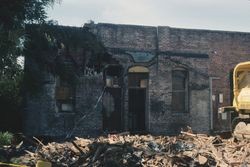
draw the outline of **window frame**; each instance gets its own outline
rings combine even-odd
[[[56,105],[56,111],[59,113],[75,113],[75,87],[71,84],[68,82],[63,80],[59,77],[56,77],[55,95]],[[63,110],[62,106],[63,104],[70,105],[71,105],[72,109],[73,110]],[[66,93],[65,97],[60,97],[57,95],[61,92],[59,91],[66,91],[67,89],[68,93]]]
[[[172,90],[171,94],[172,92],[171,101],[171,110],[173,114],[185,114],[189,113],[189,85],[188,87],[189,83],[189,73],[188,69],[181,67],[177,67],[173,69],[172,69],[171,73],[172,81]],[[174,74],[177,71],[185,72],[185,86],[183,90],[174,89]],[[174,93],[178,93],[179,92],[183,92],[185,97],[184,100],[184,109],[183,111],[179,110],[177,110],[174,108],[173,101],[173,95]]]

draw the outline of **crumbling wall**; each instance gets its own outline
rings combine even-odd
[[[76,128],[73,134],[82,136],[83,135],[96,135],[101,133],[103,129],[102,126],[102,111],[101,96],[104,90],[103,78],[102,73],[99,74],[91,76],[82,76],[76,90],[76,111],[75,111],[77,115],[76,115],[74,120],[75,124],[75,128]]]
[[[101,94],[103,86],[101,69],[111,58],[101,43],[96,38],[96,36],[84,28],[44,25],[27,25],[26,32],[30,40],[25,41],[25,91],[24,126],[24,133],[31,135],[54,136],[65,136],[69,134],[80,135],[101,133],[102,125],[100,103],[95,107],[98,98]],[[57,92],[58,87],[60,87],[60,93]],[[70,106],[72,105],[72,109],[67,108]],[[64,104],[64,111],[62,109]],[[71,104],[72,100],[74,104]]]
[[[122,25],[104,24],[98,24],[96,27],[96,33],[105,46],[105,47],[110,48],[112,56],[123,66],[125,70],[134,65],[140,65],[148,67],[150,71],[149,76],[148,101],[146,117],[147,129],[150,133],[161,134],[177,133],[182,127],[189,126],[193,127],[194,130],[200,132],[209,132],[209,123],[210,119],[209,114],[210,109],[209,102],[209,87],[208,64],[208,56],[204,57],[199,57],[193,58],[191,53],[190,55],[186,54],[185,57],[164,53],[157,55],[163,51],[157,46],[163,45],[169,40],[168,37],[161,40],[159,39],[161,34],[158,31],[156,27]],[[172,89],[172,84],[171,71],[176,66],[186,66],[189,70],[189,113],[174,113],[171,111]],[[133,51],[142,52],[147,51],[154,54],[155,58],[149,62],[138,63],[133,61],[132,57],[127,54],[124,54],[127,51]],[[125,116],[128,111],[128,96],[127,94],[128,90],[125,85],[125,99],[124,98]],[[114,48],[122,50],[124,53],[117,53],[111,49],[115,49]],[[123,81],[127,86],[126,74]]]
[[[232,105],[232,88],[230,74],[235,66],[239,63],[245,61],[249,61],[250,45],[250,33],[237,32],[217,31],[205,30],[185,29],[165,27],[158,27],[159,50],[163,52],[168,51],[174,51],[184,53],[206,54],[210,56],[208,60],[209,64],[209,77],[216,77],[219,79],[213,80],[212,86],[212,94],[215,98],[213,103],[216,103],[216,108],[226,106]],[[215,109],[214,118],[214,131],[220,131],[227,130],[230,126],[230,120],[224,120],[218,119],[217,110]],[[219,94],[223,94],[223,102],[219,103]]]
[[[96,29],[96,34],[98,37],[103,43],[105,47],[110,48],[116,48],[129,50],[146,51],[155,51],[157,42],[157,32],[155,27],[149,26],[124,25],[110,24],[97,24]]]
[[[127,72],[130,67],[135,66],[146,66],[149,70],[149,82],[147,102],[146,125],[148,132],[156,134],[174,134],[187,125],[197,132],[209,132],[211,125],[211,101],[210,92],[215,98],[217,102],[219,94],[223,94],[223,103],[218,103],[217,107],[229,105],[231,101],[230,90],[230,72],[236,64],[249,59],[250,43],[250,33],[245,33],[203,30],[177,29],[179,28],[122,25],[105,24],[97,24],[90,28],[99,40],[103,43],[109,54],[104,54],[103,60],[111,55],[113,60],[103,65],[112,64],[120,64],[124,70],[123,80],[124,84],[124,95],[123,99],[124,115],[124,130],[128,129],[127,121],[128,109],[128,80]],[[72,56],[72,61],[76,61],[76,65],[80,71],[79,82],[76,86],[75,105],[75,110],[71,113],[58,113],[55,109],[56,102],[55,99],[55,74],[50,72],[46,73],[46,70],[40,72],[45,76],[40,90],[40,94],[27,96],[27,104],[25,110],[26,128],[26,132],[33,135],[66,135],[74,129],[73,134],[78,135],[99,134],[102,130],[102,121],[101,104],[94,109],[95,104],[102,93],[104,84],[102,80],[102,73],[100,73],[102,66],[93,62],[91,52],[95,53],[95,49],[85,53],[88,57],[89,68],[98,66],[99,70],[90,69],[86,70],[84,64],[78,63],[86,60],[81,58],[82,52],[87,48],[77,48],[69,49]],[[183,67],[187,69],[188,73],[188,112],[184,113],[173,113],[172,108],[172,70],[178,67]],[[227,129],[230,119],[224,122],[220,119],[217,119],[217,110],[215,109],[213,115],[214,131]],[[136,61],[131,54],[138,53],[145,55],[150,54],[153,58]],[[209,77],[215,77],[219,78],[210,85],[209,81]],[[98,58],[100,51],[94,55]],[[90,70],[91,75],[87,76],[88,70]]]
[[[41,71],[40,76],[41,81],[40,90],[37,92],[33,92],[26,90],[25,102],[25,106],[23,114],[24,114],[24,123],[23,128],[24,126],[24,132],[28,135],[48,135],[48,133],[54,133],[54,135],[57,135],[64,131],[63,126],[59,125],[60,126],[55,126],[56,122],[51,121],[53,122],[50,123],[52,113],[53,114],[55,114],[55,108],[56,104],[55,95],[55,89],[56,85],[55,81],[55,77],[51,74],[45,71]],[[54,131],[53,130],[54,126],[59,127],[59,128]],[[26,62],[30,60],[26,59]],[[33,63],[32,65],[37,65]]]
[[[97,103],[100,96],[101,96],[103,88],[102,74],[95,75],[91,76],[82,76],[79,83],[77,84],[75,100],[75,107],[73,112],[64,113],[56,110],[56,99],[55,95],[56,85],[56,81],[55,76],[49,73],[45,73],[46,81],[42,86],[42,88],[38,94],[28,95],[26,96],[27,106],[24,110],[25,118],[24,130],[27,135],[48,136],[61,136],[65,137],[69,134],[79,136],[96,135],[101,133],[102,129],[102,121],[101,102]]]
[[[75,87],[74,100],[74,105],[72,111],[63,112],[57,109],[57,105],[56,88],[59,76],[51,72],[47,71],[43,69],[43,70],[39,72],[40,76],[39,77],[39,89],[34,92],[29,89],[26,90],[24,114],[24,131],[27,135],[46,136],[61,136],[65,137],[68,135],[75,135],[79,136],[100,134],[102,130],[102,124],[101,101],[97,102],[102,93],[103,88],[103,84],[102,73],[98,73],[93,69],[88,69],[88,73],[86,72],[81,74],[77,77],[77,81],[71,83]],[[30,58],[26,58],[26,63],[32,62],[32,66],[39,67],[37,63]],[[31,66],[26,66],[27,71]]]
[[[209,132],[209,114],[210,110],[209,103],[209,83],[207,71],[208,71],[208,66],[207,59],[187,58],[166,56],[168,55],[159,55],[159,64],[158,71],[154,70],[154,68],[151,68],[150,73],[150,88],[149,92],[150,96],[150,132],[157,134],[175,134],[179,132],[183,128],[190,126],[194,131],[199,132]],[[177,67],[185,67],[188,72],[188,112],[178,113],[172,111],[172,70]]]

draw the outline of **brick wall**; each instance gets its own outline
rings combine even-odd
[[[177,49],[162,49],[165,47],[169,47],[174,45],[168,35],[166,35],[161,31],[168,32],[168,29],[163,29],[159,30],[155,27],[121,25],[107,24],[98,24],[95,31],[100,39],[107,48],[117,48],[126,51],[137,51],[141,52],[145,51],[149,51],[154,54],[156,58],[151,63],[134,63],[127,54],[118,54],[111,51],[110,52],[123,67],[127,71],[129,67],[136,65],[140,65],[148,67],[150,69],[149,78],[148,101],[146,117],[147,130],[155,134],[164,134],[175,133],[180,130],[180,128],[187,126],[192,126],[195,131],[200,132],[209,132],[210,117],[209,119],[210,112],[209,99],[209,84],[208,67],[209,59],[192,58],[180,56],[171,57],[172,55],[161,54],[157,56],[157,52],[166,51],[182,51]],[[172,91],[172,81],[171,74],[173,68],[180,65],[188,68],[189,70],[189,112],[184,114],[176,114],[171,111]],[[125,116],[128,111],[127,93],[126,85],[125,88]],[[126,76],[123,82],[127,85],[126,80]]]
[[[24,111],[24,133],[28,135],[35,136],[60,136],[65,137],[69,134],[76,135],[74,136],[95,135],[100,134],[102,130],[102,120],[101,107],[101,100],[95,108],[95,106],[100,95],[102,94],[103,86],[102,74],[98,74],[90,76],[82,76],[79,78],[79,82],[77,82],[75,100],[75,108],[73,112],[62,113],[56,110],[56,100],[55,96],[56,86],[56,76],[48,72],[43,71],[41,74],[42,83],[41,87],[38,92],[26,92],[26,100]]]
[[[137,26],[127,25],[103,24],[96,24],[92,29],[105,46],[116,61],[123,66],[125,72],[123,80],[124,82],[124,126],[127,131],[128,96],[127,91],[127,77],[126,73],[129,67],[136,65],[145,66],[149,68],[149,81],[146,116],[147,130],[152,133],[157,134],[173,134],[177,132],[186,125],[191,126],[194,131],[199,132],[209,132],[211,124],[210,101],[210,90],[209,86],[212,86],[213,94],[218,100],[218,94],[222,93],[224,97],[223,103],[219,103],[217,107],[228,105],[231,103],[229,74],[236,64],[240,62],[249,60],[250,44],[250,33],[218,31],[183,29],[164,27]],[[76,104],[74,113],[57,113],[55,109],[55,77],[51,74],[42,72],[46,81],[42,87],[40,94],[27,96],[25,110],[25,133],[33,135],[50,135],[55,136],[66,135],[75,127],[74,135],[100,134],[102,130],[102,123],[101,104],[94,110],[93,108],[102,92],[103,87],[102,74],[90,76],[81,76],[76,91]],[[174,113],[171,111],[172,91],[172,78],[171,73],[174,67],[184,66],[189,72],[188,96],[189,102],[188,113]],[[150,62],[142,63],[135,63],[132,58],[126,51],[145,52],[152,53],[155,57]],[[217,111],[214,111],[214,130],[222,130],[228,127],[228,122],[223,122],[217,118]],[[218,77],[219,79],[213,81],[213,85],[209,85],[209,77]],[[78,124],[76,122],[86,114],[86,117]],[[118,49],[123,51],[120,54],[112,49]]]
[[[209,57],[209,73],[210,77],[218,77],[220,80],[214,80],[212,87],[213,91],[212,94],[216,96],[216,101],[218,101],[218,97],[220,93],[223,94],[223,103],[218,103],[218,107],[226,106],[231,105],[231,101],[232,97],[230,83],[230,73],[233,69],[239,62],[248,61],[250,60],[250,33],[236,32],[218,31],[202,30],[182,29],[166,27],[158,27],[159,43],[159,49],[162,51],[176,51],[181,52],[202,53],[206,53]],[[227,130],[230,125],[226,122],[217,119],[217,111],[214,111],[214,130],[217,131],[223,130]]]
[[[166,52],[169,57],[176,57],[176,54],[171,55],[171,53],[185,53],[179,58],[185,60],[189,58],[190,60],[188,66],[204,73],[206,73],[211,77],[218,77],[220,80],[213,80],[212,91],[212,95],[215,95],[217,101],[220,93],[223,94],[223,103],[218,103],[217,107],[231,105],[231,98],[230,77],[230,72],[238,62],[249,61],[250,41],[250,33],[220,31],[185,29],[174,28],[161,26],[157,27],[136,26],[107,24],[97,24],[97,34],[107,48],[117,48],[126,50],[149,51],[153,50],[157,53],[162,53]],[[213,117],[214,131],[227,130],[229,126],[229,121],[224,121],[217,118],[217,111],[214,111]],[[160,69],[156,72],[159,78],[161,74],[160,71],[165,66],[160,64],[162,60],[159,55],[157,67],[152,68]],[[204,55],[205,53],[209,58],[205,60],[191,58],[194,55]],[[170,95],[166,95],[165,104],[163,99],[159,104],[165,105],[164,110],[169,107],[166,102],[169,97],[171,102]],[[168,77],[168,81],[163,79],[157,82],[162,82],[162,85],[151,89],[162,89],[162,86],[167,82],[171,82]],[[206,107],[209,108],[210,102],[209,97],[206,100]],[[204,92],[199,93],[209,95],[209,88]],[[197,93],[192,96],[199,97],[197,100],[201,99]],[[203,107],[199,107],[195,110],[203,110]],[[206,85],[209,85],[207,77]],[[160,100],[163,97],[157,96]],[[195,99],[193,102],[195,107]],[[160,105],[152,105],[156,107]],[[147,64],[141,64],[147,66]],[[151,77],[155,77],[152,74]],[[209,116],[207,119],[209,122]]]
[[[190,126],[194,131],[199,132],[209,132],[209,93],[209,87],[207,71],[208,66],[207,59],[202,59],[190,58],[186,59],[181,57],[176,57],[172,58],[169,56],[163,55],[159,55],[159,63],[158,72],[151,67],[150,74],[150,83],[149,87],[150,101],[150,132],[157,134],[175,134],[179,132],[183,128]],[[172,111],[172,70],[177,67],[185,67],[188,72],[188,113],[176,113]]]
[[[107,48],[131,49],[136,50],[151,51],[156,49],[157,36],[157,32],[155,27],[148,26],[144,26],[128,25],[129,26],[124,25],[106,24],[99,24],[96,26],[97,36],[103,43]]]

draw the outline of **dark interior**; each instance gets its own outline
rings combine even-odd
[[[122,103],[121,99],[122,95],[121,88],[106,88],[106,92],[110,94],[112,99],[113,99],[114,105],[112,105],[112,112],[108,111],[107,110],[104,106],[103,108],[103,128],[105,131],[114,132],[118,132],[122,130],[122,108],[121,103]],[[109,112],[111,113],[108,113]]]
[[[112,86],[108,87],[105,88],[105,95],[103,101],[103,128],[105,131],[112,132],[118,132],[123,130],[123,123],[122,119],[123,115],[122,116],[123,110],[122,99],[123,95],[122,90],[122,79],[123,81],[122,74],[122,67],[119,65],[110,65],[105,69],[104,74],[104,80],[106,80],[106,77],[112,78],[114,84],[115,82],[119,85],[116,87]]]
[[[129,91],[129,117],[131,124],[131,129],[129,129],[133,132],[141,131],[145,131],[145,119],[146,101],[146,88],[130,88]]]

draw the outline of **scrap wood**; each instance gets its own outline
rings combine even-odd
[[[196,136],[198,135],[187,132],[181,131],[181,134],[183,134],[194,137],[198,137]]]
[[[244,149],[244,153],[241,159],[241,162],[242,164],[246,162],[245,161],[248,155],[249,156],[250,155],[249,148],[249,144],[247,144]]]
[[[45,146],[38,138],[34,137],[32,138],[35,139],[41,146]]]
[[[29,154],[31,157],[35,157],[35,153],[33,153],[27,150],[24,151]]]
[[[198,137],[207,139],[208,138],[206,134],[195,134],[188,132],[182,131],[179,133],[186,135],[194,137]]]
[[[110,166],[114,165],[121,166],[171,166],[169,167],[178,166],[239,166],[243,164],[250,165],[250,141],[244,140],[239,141],[231,139],[222,139],[217,136],[209,136],[201,134],[194,134],[190,132],[183,132],[178,136],[162,136],[142,135],[114,134],[106,136],[101,136],[97,138],[88,139],[76,137],[73,142],[56,143],[56,142],[49,143],[38,148],[38,151],[34,153],[27,153],[27,157],[35,164],[36,161],[40,159],[45,159],[59,166]]]
[[[71,141],[71,142],[78,151],[83,155],[84,153],[80,147],[73,141]]]

